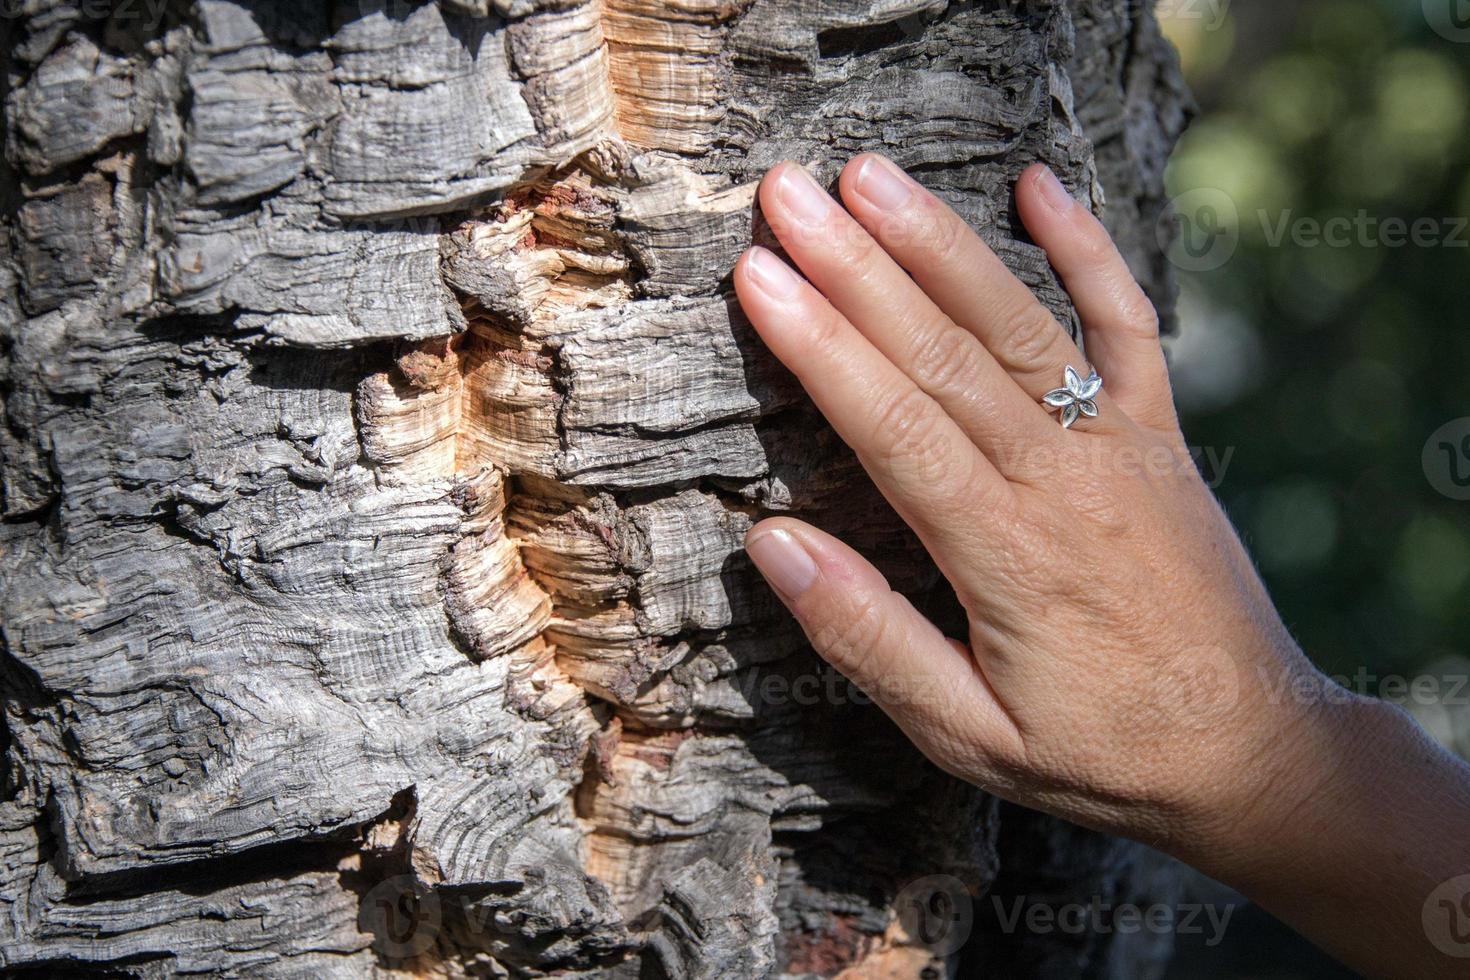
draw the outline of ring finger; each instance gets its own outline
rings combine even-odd
[[[955,212],[885,158],[866,153],[847,164],[839,181],[844,201],[854,216],[951,320],[975,335],[1031,401],[1039,401],[1048,393],[1068,386],[1064,368],[1074,367],[1084,379],[1089,372],[1081,351],[1051,314],[966,223]],[[1091,432],[1116,430],[1123,418],[1104,391],[1089,399],[1101,416],[1080,421],[1079,427]]]

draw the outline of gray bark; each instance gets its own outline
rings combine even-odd
[[[0,968],[132,974],[719,977],[940,975],[1004,965],[1022,975],[1147,976],[1168,954],[1158,936],[977,934],[958,951],[899,913],[934,886],[979,905],[1000,874],[1048,896],[1166,895],[1171,886],[1147,851],[1009,808],[931,768],[860,695],[825,673],[738,550],[742,532],[764,512],[794,512],[851,540],[942,622],[955,612],[933,568],[786,374],[761,349],[731,298],[727,270],[751,239],[770,240],[752,201],[760,174],[790,156],[829,181],[853,152],[884,150],[955,205],[1067,324],[1076,321],[1042,254],[1018,231],[1009,188],[1024,166],[1042,159],[1108,221],[1166,316],[1172,295],[1155,237],[1163,165],[1188,101],[1150,13],[1131,0],[677,0],[444,0],[440,1],[8,3],[3,304],[3,768],[0,772]]]

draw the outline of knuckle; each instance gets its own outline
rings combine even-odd
[[[873,665],[882,646],[887,629],[886,611],[880,596],[868,595],[856,599],[851,607],[842,611],[840,618],[829,621],[813,632],[811,638],[814,646],[846,675],[861,686],[874,681]]]
[[[951,500],[965,500],[977,504],[983,500],[990,500],[990,495],[984,493],[986,485],[982,477],[982,454],[976,453],[948,453],[925,468],[915,468],[915,482],[926,488],[929,494],[938,499]]]
[[[1012,369],[1029,371],[1043,368],[1049,364],[1049,356],[1060,335],[1060,329],[1049,312],[1038,304],[1031,304],[1027,309],[1009,316],[1002,346],[1002,357]]]
[[[881,435],[880,451],[882,460],[890,469],[900,470],[913,479],[926,482],[946,476],[953,465],[952,454],[945,440],[939,438],[943,420],[925,394],[916,389],[893,399],[880,413],[878,422]]]
[[[1049,513],[1044,515],[1032,514],[1022,515],[1012,522],[1004,544],[1005,561],[1002,575],[1024,594],[1046,597],[1060,595],[1073,579],[1062,570],[1066,564],[1065,545],[1069,537],[1059,515]]]
[[[921,332],[914,355],[914,368],[922,386],[933,392],[949,391],[964,386],[978,376],[977,343],[971,335],[952,325],[945,324],[937,328],[930,327]]]
[[[881,440],[885,458],[901,457],[913,441],[921,441],[933,431],[936,420],[927,395],[915,388],[907,388],[889,397],[876,412],[874,418],[875,431]]]
[[[1121,306],[1121,314],[1125,322],[1141,336],[1154,339],[1159,335],[1160,321],[1158,312],[1152,301],[1135,285],[1126,294]]]
[[[954,452],[952,448],[936,440],[931,440],[913,447],[908,456],[905,485],[910,488],[910,493],[918,493],[921,489],[926,497],[947,497],[971,485],[973,481],[974,468],[967,455]]]
[[[870,276],[881,248],[871,235],[854,221],[848,221],[838,236],[836,252],[840,265],[856,271],[865,277]]]
[[[829,305],[824,305],[817,313],[808,329],[802,331],[801,335],[805,337],[808,350],[813,355],[821,357],[829,357],[834,355],[841,344],[846,327],[840,315]]]
[[[972,233],[967,226],[962,226],[951,211],[935,198],[924,195],[916,207],[912,209],[909,224],[910,251],[913,255],[938,269],[955,268],[961,264],[964,250],[964,233]]]
[[[1134,529],[1134,520],[1131,508],[1120,500],[1117,493],[1104,492],[1094,493],[1075,492],[1069,496],[1069,503],[1085,526],[1104,539],[1113,540],[1124,538]],[[1116,492],[1116,487],[1110,488]]]
[[[1084,267],[1097,273],[1106,275],[1115,272],[1118,266],[1122,266],[1122,259],[1114,244],[1101,224],[1096,224],[1091,234],[1085,235],[1079,243],[1077,257]]]

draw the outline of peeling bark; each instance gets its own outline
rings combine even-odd
[[[741,534],[765,512],[792,512],[846,537],[941,622],[956,612],[935,571],[789,377],[761,349],[731,296],[727,272],[744,246],[771,238],[754,207],[754,182],[775,161],[792,156],[828,182],[853,152],[885,150],[961,211],[1065,324],[1076,320],[1043,255],[1018,231],[1009,189],[1022,168],[1042,159],[1106,218],[1166,318],[1173,298],[1155,236],[1163,165],[1188,103],[1152,17],[1127,0],[676,0],[368,0],[320,4],[233,0],[85,5],[29,0],[6,22],[3,412],[3,767],[0,771],[0,968],[160,975],[745,977],[970,975],[999,963],[1035,975],[1138,976],[1156,972],[1169,952],[1155,937],[1021,937],[982,931],[964,948],[941,948],[904,924],[914,880],[939,876],[978,901],[1003,872],[1055,895],[1166,894],[1173,885],[1143,851],[996,802],[930,767],[859,693],[823,670],[740,553]]]

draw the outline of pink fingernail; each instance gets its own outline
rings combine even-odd
[[[778,197],[800,223],[811,226],[822,225],[835,205],[831,198],[800,165],[789,164],[783,168],[776,185]]]
[[[1059,214],[1067,214],[1076,204],[1075,200],[1049,167],[1044,167],[1036,179],[1036,183],[1045,201]]]
[[[794,299],[800,291],[802,281],[785,263],[767,249],[758,246],[751,249],[747,262],[747,267],[754,283],[771,298],[781,301]]]
[[[878,155],[868,155],[858,169],[855,185],[859,193],[881,210],[888,211],[897,210],[910,201],[913,192],[911,181],[895,164]]]
[[[746,552],[773,588],[789,600],[797,599],[811,587],[818,575],[817,566],[809,554],[789,532],[777,529],[757,533],[746,542]]]

